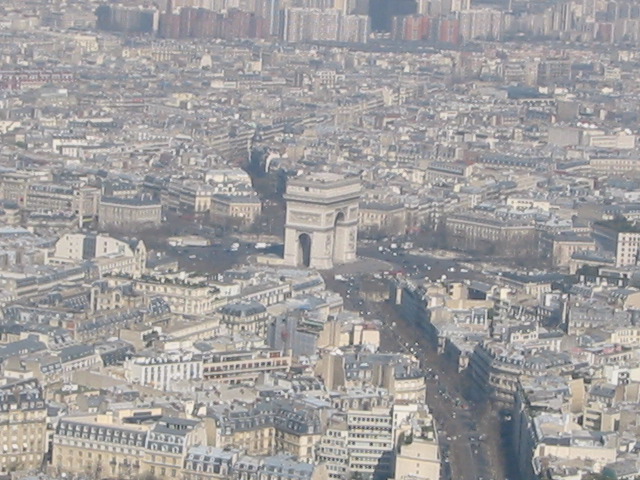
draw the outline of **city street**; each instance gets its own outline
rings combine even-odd
[[[444,464],[450,466],[450,476],[442,478],[477,480],[484,479],[501,480],[505,478],[502,458],[499,417],[495,412],[490,411],[486,404],[476,404],[463,396],[465,379],[463,374],[458,374],[446,360],[438,356],[424,336],[416,335],[416,329],[394,312],[389,305],[384,305],[376,311],[384,316],[383,331],[384,347],[393,350],[401,349],[420,358],[427,373],[427,402],[437,422],[439,432]],[[447,474],[449,468],[442,469]]]
[[[425,336],[411,320],[401,317],[390,303],[371,303],[360,295],[360,285],[363,278],[384,271],[402,272],[417,278],[441,279],[443,275],[452,280],[461,280],[478,277],[478,273],[461,266],[461,261],[454,258],[435,257],[424,253],[414,254],[402,251],[393,252],[387,249],[382,252],[374,245],[358,249],[359,262],[341,266],[325,278],[329,288],[341,294],[347,309],[359,311],[364,317],[381,322],[381,349],[389,351],[403,351],[420,359],[427,374],[427,392],[428,404],[437,422],[443,462],[442,480],[505,480],[499,417],[486,403],[478,404],[465,397],[467,380],[466,375],[457,373],[449,363],[438,355]],[[180,258],[180,267],[210,273],[220,272],[241,261],[249,255],[256,253],[251,243],[240,243],[238,251],[230,251],[231,240],[226,239],[208,247],[177,248],[165,247],[166,252]],[[347,277],[348,281],[336,281],[332,275],[338,273]]]
[[[328,287],[342,294],[347,309],[359,311],[364,317],[381,322],[381,349],[388,351],[403,351],[420,359],[427,374],[427,392],[428,404],[438,425],[443,465],[441,472],[442,480],[505,480],[506,476],[500,429],[500,418],[497,412],[492,411],[487,403],[477,403],[468,399],[468,380],[465,373],[458,374],[451,364],[437,354],[427,338],[410,319],[402,318],[390,303],[372,303],[363,298],[359,293],[362,276],[355,273],[351,280],[339,282],[327,277]],[[443,259],[426,256],[405,255],[395,256],[372,249],[365,249],[374,258],[392,263],[397,270],[406,265],[414,275],[436,279],[445,274],[450,278],[469,278],[478,274],[473,272],[460,272],[459,262],[454,259]],[[359,255],[365,253],[359,249]]]

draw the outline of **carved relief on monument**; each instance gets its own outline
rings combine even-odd
[[[348,242],[350,251],[351,250],[355,250],[356,246],[356,232],[352,229],[349,234],[349,240]]]
[[[322,219],[322,214],[317,214],[302,212],[293,211],[289,213],[289,221],[294,222],[304,223],[311,224],[320,224]]]
[[[332,241],[332,237],[331,235],[327,235],[326,237],[325,246],[325,254],[329,255],[330,253],[331,255]]]

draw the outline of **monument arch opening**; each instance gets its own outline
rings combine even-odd
[[[301,233],[298,238],[299,249],[298,256],[299,261],[301,266],[310,267],[311,261],[311,238],[309,234],[305,233]]]

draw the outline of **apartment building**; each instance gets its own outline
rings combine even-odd
[[[0,475],[4,476],[15,470],[25,470],[38,469],[42,466],[47,448],[47,439],[46,435],[47,423],[47,407],[42,390],[37,380],[33,379],[28,379],[8,383],[0,387]]]
[[[348,466],[350,472],[360,474],[376,480],[388,479],[393,473],[395,458],[395,430],[390,408],[376,407],[369,411],[359,410],[352,410],[347,413],[347,444],[349,453]]]
[[[139,410],[122,410],[107,414],[62,417],[53,436],[52,466],[59,472],[90,475],[100,478],[110,477],[133,478],[139,475],[147,475],[162,479],[181,478],[185,459],[189,448],[195,445],[203,444],[206,438],[204,428],[199,421],[162,416],[159,407]]]
[[[432,161],[428,166],[425,173],[425,181],[433,184],[440,183],[452,183],[456,184],[461,183],[466,183],[473,174],[474,168],[472,164],[461,162]]]
[[[594,238],[601,248],[606,251],[614,253],[615,257],[615,266],[619,267],[634,266],[638,264],[640,247],[640,227],[639,227],[623,218],[616,218],[612,220],[594,223],[593,230]]]
[[[99,478],[120,476],[130,478],[141,472],[148,432],[152,428],[152,424],[142,424],[128,423],[120,416],[113,414],[98,415],[68,416],[61,419],[53,436],[52,467],[61,472],[94,475]]]
[[[312,461],[315,457],[315,447],[321,436],[321,422],[319,414],[311,409],[297,408],[285,400],[275,400],[247,408],[235,404],[232,409],[227,405],[212,406],[208,408],[205,421],[210,445],[220,448],[238,448],[252,455],[268,455],[283,452],[294,456],[302,461]]]
[[[55,245],[52,255],[48,257],[47,262],[52,265],[76,264],[86,261],[90,261],[95,275],[99,277],[112,273],[129,275],[135,278],[139,277],[145,270],[147,251],[143,241],[129,243],[107,235],[86,234],[76,233],[74,234],[66,234],[59,238]]]
[[[639,160],[633,156],[626,157],[616,156],[594,156],[589,159],[589,166],[598,173],[610,174],[612,172],[622,174],[636,171],[640,166]]]
[[[12,298],[25,298],[40,295],[49,292],[54,288],[66,282],[70,283],[83,281],[86,277],[87,271],[85,267],[81,266],[69,266],[71,267],[51,268],[38,268],[31,272],[27,273],[23,273],[7,271],[0,272],[0,286],[11,294]]]
[[[239,449],[231,448],[221,448],[206,446],[197,446],[191,448],[187,454],[184,471],[183,480],[223,480],[230,477],[234,465],[238,460],[242,453]]]
[[[137,355],[127,360],[124,365],[125,377],[129,382],[162,390],[170,390],[171,383],[177,380],[186,380],[201,379],[203,372],[202,356],[186,352],[178,352],[160,353],[148,351]]]
[[[357,476],[372,479],[389,479],[393,474],[395,459],[395,450],[396,432],[392,407],[373,407],[367,410],[350,409],[344,414],[337,414],[332,417],[326,430],[317,447],[317,459],[321,462],[326,464],[329,478],[337,480]]]
[[[486,340],[476,346],[470,362],[472,378],[480,393],[484,394],[498,404],[506,406],[513,406],[514,396],[518,387],[519,378],[523,375],[557,375],[570,373],[574,367],[568,354],[561,352],[555,352],[541,348],[534,354],[530,353],[524,354],[525,347],[514,345],[505,346],[492,340]]]
[[[399,480],[405,480],[417,478],[424,480],[439,480],[441,463],[439,443],[437,433],[433,419],[430,414],[412,419],[411,429],[403,435],[400,441],[399,450],[396,457],[394,479]]]
[[[100,228],[118,228],[123,229],[156,227],[160,225],[162,221],[162,205],[158,202],[137,198],[101,197],[100,204],[98,210],[98,223]]]
[[[32,183],[39,182],[46,182],[51,180],[51,173],[43,171],[7,171],[0,174],[0,197],[4,201],[14,203],[20,207],[24,207],[29,187]]]
[[[243,223],[247,225],[253,223],[260,214],[262,210],[262,204],[259,198],[255,195],[236,195],[214,194],[211,199],[211,215],[238,219]]]
[[[191,446],[205,444],[206,436],[203,424],[197,420],[166,417],[161,417],[147,433],[145,454],[142,464],[142,473],[153,477],[174,479],[182,477],[182,471],[188,450]]]
[[[211,313],[220,305],[219,292],[216,288],[205,283],[198,283],[187,280],[182,280],[178,278],[143,276],[135,281],[133,289],[137,292],[146,294],[150,296],[159,296],[163,298],[170,307],[173,313],[185,315],[195,315]]]
[[[408,356],[400,354],[370,353],[365,350],[347,350],[338,355],[326,355],[317,363],[316,372],[330,389],[336,389],[346,386],[355,387],[367,383],[387,390],[397,400],[421,403],[425,401],[426,395],[426,382],[424,372],[420,369],[416,360]]]
[[[316,456],[319,462],[325,463],[328,473],[328,477],[333,480],[341,480],[347,477],[349,471],[348,458],[349,460],[348,439],[348,432],[346,416],[335,416],[332,417],[326,430],[316,448]]]
[[[291,367],[292,359],[290,355],[283,353],[279,350],[251,350],[247,351],[210,352],[205,355],[202,365],[202,377],[206,380],[212,380],[220,383],[237,384],[257,380],[261,375],[274,372],[288,372]]]
[[[563,232],[558,234],[548,234],[542,235],[540,241],[540,251],[542,255],[550,259],[554,267],[560,267],[569,268],[573,255],[578,252],[595,251],[596,247],[594,240],[587,236],[579,235],[572,232]]]
[[[61,350],[58,355],[60,360],[62,380],[67,383],[71,383],[74,371],[83,370],[87,370],[93,367],[103,365],[101,358],[96,352],[93,346],[89,345],[72,345]]]
[[[173,210],[186,212],[201,213],[207,212],[211,210],[211,201],[214,190],[211,186],[199,181],[189,180],[172,179],[166,186],[162,193],[162,204]]]
[[[44,183],[35,183],[28,186],[24,204],[24,209],[34,212],[67,212],[72,213],[77,216],[79,225],[82,226],[84,222],[94,219],[98,213],[98,208],[100,197],[100,190],[94,187],[86,186],[79,187],[64,185]]]
[[[222,315],[222,322],[227,328],[230,334],[243,333],[253,333],[260,336],[266,336],[269,318],[266,308],[260,303],[256,301],[242,301],[226,305],[219,310]]]
[[[387,235],[401,235],[405,233],[407,228],[407,212],[405,206],[401,204],[396,204],[374,203],[370,202],[360,204],[358,215],[359,229],[365,232],[386,234]]]
[[[255,457],[244,454],[241,449],[233,448],[223,448],[196,446],[189,450],[184,469],[184,480],[224,480],[228,479],[261,480],[327,480],[326,469],[323,465],[319,465],[303,462],[288,455],[278,455],[265,458]]]
[[[535,246],[536,234],[535,225],[517,220],[503,219],[480,215],[451,215],[445,218],[445,229],[448,243],[451,247],[462,250],[479,251],[491,254],[514,255],[529,251]]]

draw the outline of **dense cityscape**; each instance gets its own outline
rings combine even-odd
[[[640,470],[640,6],[636,0],[160,0],[4,0],[0,10],[0,480],[639,480]]]

